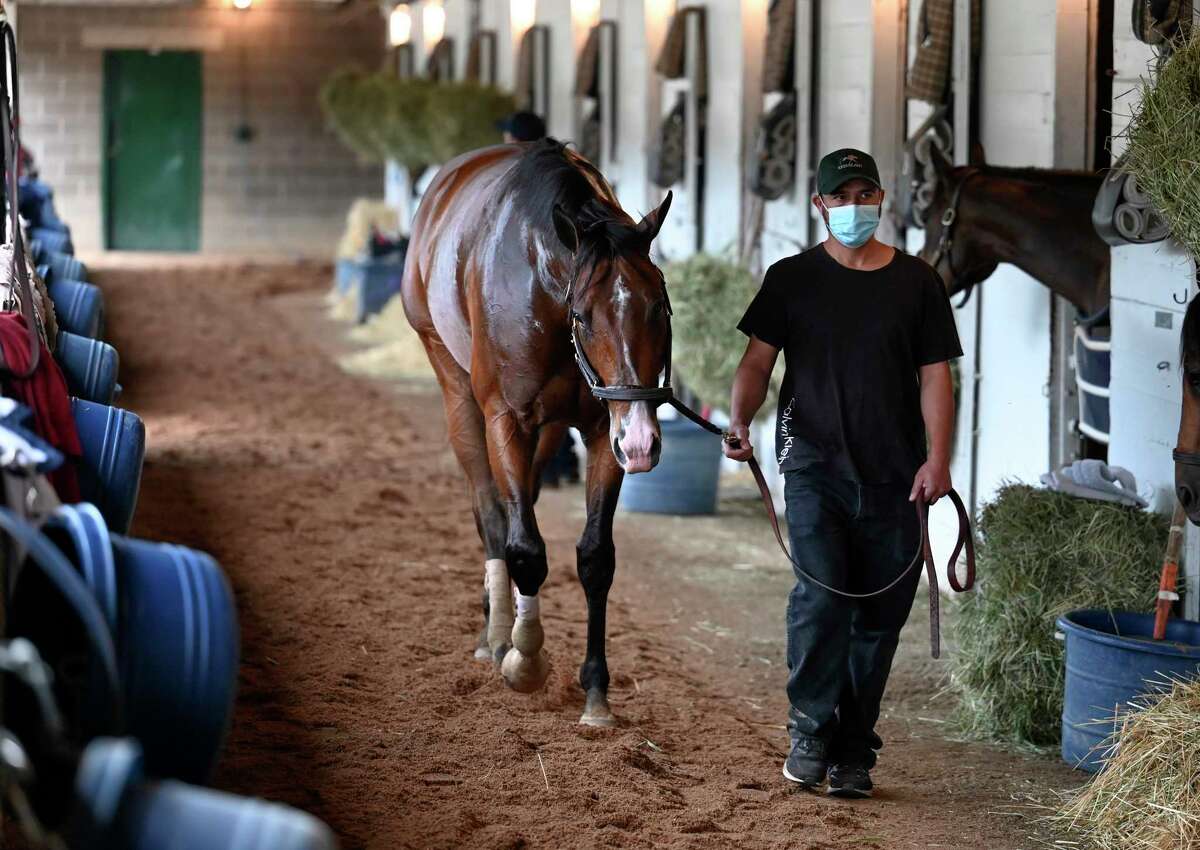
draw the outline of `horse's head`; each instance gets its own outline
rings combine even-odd
[[[1200,299],[1193,299],[1187,310],[1181,334],[1182,408],[1176,450],[1175,476],[1176,494],[1180,504],[1185,510],[1192,523],[1200,525],[1200,466],[1196,463],[1200,458],[1200,305]]]
[[[981,243],[981,210],[969,201],[966,180],[976,172],[970,167],[954,168],[936,145],[929,145],[929,154],[937,175],[934,194],[926,214],[925,225],[925,243],[919,255],[938,272],[949,295],[963,291],[987,279],[999,264]]]
[[[560,208],[554,210],[554,226],[559,239],[572,255],[576,272],[568,306],[578,349],[604,388],[656,388],[670,356],[670,314],[664,277],[649,257],[649,247],[661,228],[673,197],[669,194],[662,204],[635,225],[585,211],[573,217]],[[661,433],[656,414],[658,401],[607,399],[610,443],[618,463],[628,473],[647,472],[657,464],[661,450]]]

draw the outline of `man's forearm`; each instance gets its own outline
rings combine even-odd
[[[766,398],[770,375],[750,364],[743,362],[736,372],[732,391],[731,410],[731,423],[749,426]]]
[[[949,463],[952,446],[954,411],[953,389],[948,368],[937,379],[921,383],[921,406],[923,418],[930,443],[929,459],[942,463]]]

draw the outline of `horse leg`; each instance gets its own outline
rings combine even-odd
[[[510,410],[502,407],[494,411],[489,409],[487,419],[487,439],[493,474],[506,512],[507,530],[504,552],[508,573],[517,588],[516,601],[517,615],[512,631],[512,647],[503,658],[501,672],[507,684],[518,692],[531,693],[541,688],[549,674],[549,662],[543,646],[544,634],[540,620],[538,592],[548,573],[544,543],[537,528],[533,507],[533,496],[536,485],[534,473],[537,433],[523,430]]]
[[[605,653],[607,600],[615,572],[615,549],[612,536],[613,519],[624,473],[616,460],[608,440],[608,431],[604,429],[590,434],[586,442],[588,457],[586,485],[587,518],[584,531],[577,545],[577,572],[584,591],[588,609],[586,656],[580,670],[580,683],[586,695],[585,708],[580,720],[581,725],[612,726],[616,721],[608,702],[609,675]]]
[[[555,456],[563,440],[568,427],[566,423],[553,423],[542,426],[539,430],[533,464],[533,503],[536,504],[540,492],[542,481],[542,474],[547,465]]]
[[[483,594],[484,622],[474,654],[476,659],[499,662],[508,649],[514,618],[510,583],[504,557],[507,522],[490,467],[482,412],[471,391],[469,374],[460,367],[440,340],[422,335],[422,340],[442,387],[449,437],[457,458],[467,477],[471,488],[473,512],[477,529],[485,551],[485,570]]]

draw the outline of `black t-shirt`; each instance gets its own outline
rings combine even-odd
[[[786,368],[779,401],[775,452],[781,471],[798,470],[819,462],[836,475],[865,483],[910,482],[926,456],[925,428],[920,407],[919,367],[961,356],[962,352],[948,297],[936,272],[923,260],[898,251],[886,266],[869,272],[844,268],[820,245],[772,265],[737,329],[784,351]]]

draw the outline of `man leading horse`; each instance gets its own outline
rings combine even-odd
[[[766,398],[769,377],[781,350],[787,364],[776,427],[776,458],[785,477],[785,499],[792,556],[799,566],[832,589],[821,588],[799,573],[787,605],[788,725],[792,746],[782,772],[791,781],[838,796],[863,797],[872,794],[871,770],[882,742],[874,730],[900,632],[913,603],[920,573],[906,569],[922,535],[913,500],[933,502],[951,490],[950,459],[954,402],[948,361],[963,354],[942,280],[928,264],[880,242],[875,236],[884,195],[874,160],[861,150],[841,149],[821,159],[813,203],[830,233],[822,244],[774,264],[738,326],[750,339],[732,387],[730,432],[738,441],[725,441],[726,456],[743,462],[753,456],[748,427]]]

